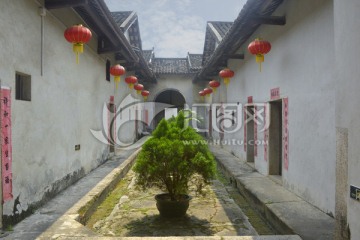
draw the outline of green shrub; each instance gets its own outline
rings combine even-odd
[[[137,158],[134,168],[135,173],[137,173],[137,184],[144,189],[155,186],[168,193],[173,201],[179,200],[181,195],[187,193],[190,181],[195,182],[198,191],[214,177],[216,172],[216,165],[213,155],[209,150],[207,144],[203,142],[203,138],[191,127],[185,126],[185,119],[184,114],[181,110],[176,118],[172,118],[168,120],[163,119],[153,132],[152,137],[144,143],[142,149]]]

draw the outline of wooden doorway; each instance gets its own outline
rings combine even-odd
[[[246,119],[247,117],[246,126],[246,161],[250,163],[254,163],[255,157],[255,143],[254,124],[255,126],[254,117],[254,106],[252,105],[248,106],[246,106],[246,115],[247,113]]]
[[[283,107],[282,100],[278,100],[270,102],[270,115],[269,138],[269,148],[268,152],[269,160],[269,175],[275,175],[282,176],[283,160],[283,140],[282,142],[283,135],[282,131],[283,127],[282,111]]]

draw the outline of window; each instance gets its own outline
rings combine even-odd
[[[17,72],[16,73],[15,77],[16,83],[15,87],[16,89],[16,96],[15,96],[17,100],[31,101],[31,76],[29,75]]]
[[[109,81],[110,81],[110,66],[111,64],[109,60],[107,60],[106,63],[106,80]]]

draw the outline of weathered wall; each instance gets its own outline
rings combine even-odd
[[[357,46],[360,41],[360,31],[359,33],[360,20],[357,16],[360,10],[360,2],[356,0],[352,0],[344,2],[339,0],[334,0],[334,7],[335,41],[335,46],[336,60],[335,58],[336,80],[336,126],[342,130],[347,132],[347,139],[343,139],[348,143],[347,148],[346,159],[338,159],[339,162],[346,161],[348,165],[346,189],[346,194],[341,201],[347,202],[347,218],[348,222],[343,223],[342,231],[346,231],[346,224],[349,223],[351,234],[351,239],[360,239],[360,224],[359,220],[360,212],[360,202],[349,198],[349,185],[360,187],[360,174],[359,176],[360,163],[359,159],[360,151],[359,145],[360,139],[360,124],[359,120],[360,111],[357,105],[360,100],[359,90],[360,86],[359,76],[360,76],[359,60],[360,50]],[[337,177],[341,180],[344,176],[340,176]],[[346,170],[341,173],[346,175]],[[346,212],[341,214],[346,216]]]
[[[227,101],[231,103],[246,103],[248,95],[253,97],[255,103],[261,103],[270,101],[270,89],[280,87],[280,98],[289,97],[289,171],[283,169],[282,180],[285,187],[326,212],[333,214],[335,206],[335,107],[334,73],[333,8],[332,1],[327,0],[317,1],[300,1],[288,0],[273,14],[278,16],[286,15],[286,26],[276,26],[262,25],[239,51],[239,53],[245,53],[245,60],[231,60],[228,65],[236,74],[227,91]],[[254,56],[250,55],[246,49],[249,42],[257,37],[261,37],[271,42],[272,50],[265,58],[263,65],[262,72],[259,72]],[[255,159],[255,167],[263,174],[268,174],[268,163],[264,158],[264,146],[258,146],[258,155]],[[244,160],[246,156],[243,146],[228,146],[226,147]],[[244,139],[243,127],[238,133],[226,136],[228,138]],[[258,140],[264,139],[264,133],[258,133]]]
[[[66,27],[63,23],[72,19],[78,19],[73,24],[81,22],[71,10],[63,10],[68,18],[59,20],[49,13],[44,19],[45,24],[44,51],[44,75],[40,75],[41,37],[41,18],[38,13],[38,5],[36,1],[26,0],[13,1],[9,0],[0,1],[0,66],[1,85],[10,86],[12,90],[13,154],[13,192],[14,198],[18,197],[21,205],[16,211],[20,212],[27,210],[29,206],[41,203],[84,175],[104,161],[108,155],[108,147],[94,138],[91,134],[90,129],[102,130],[102,112],[104,102],[109,102],[109,96],[114,94],[113,84],[105,80],[105,60],[96,53],[96,35],[90,44],[93,47],[85,46],[84,52],[80,57],[80,63],[76,64],[75,57],[71,45],[64,39],[63,34]],[[31,102],[15,100],[15,71],[31,75]],[[13,215],[14,201],[4,203],[4,215]],[[74,148],[76,144],[81,144],[81,149],[76,152]]]

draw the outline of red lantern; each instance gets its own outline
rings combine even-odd
[[[113,66],[110,69],[110,74],[114,76],[114,81],[116,84],[116,89],[118,88],[118,84],[120,81],[120,76],[125,74],[125,72],[126,72],[124,67],[119,64],[117,64]]]
[[[134,88],[137,92],[137,94],[140,94],[144,87],[142,84],[136,84],[135,83]]]
[[[203,90],[206,96],[210,96],[211,93],[213,93],[213,90],[210,88],[206,88]]]
[[[230,77],[231,79],[234,75],[234,72],[231,70],[227,68],[222,70],[221,70],[219,74],[220,77],[224,79],[224,82],[226,86],[227,87],[230,81]]]
[[[126,78],[125,77],[125,81],[128,85],[130,89],[132,89],[135,83],[136,85],[137,81],[137,78],[134,76],[130,76]]]
[[[202,100],[204,100],[204,96],[207,94],[203,91],[205,90],[201,90],[200,92],[199,90],[199,95],[200,95]]]
[[[141,94],[143,97],[145,101],[146,101],[150,93],[149,91],[145,90],[144,89],[141,93]]]
[[[75,25],[66,29],[64,33],[64,37],[65,37],[67,41],[73,44],[73,50],[76,54],[76,60],[78,64],[79,62],[79,53],[83,53],[83,44],[89,42],[92,36],[92,35],[91,31],[87,28],[79,24],[80,25]]]
[[[220,82],[215,80],[213,80],[209,82],[209,86],[213,89],[214,93],[215,93],[217,89],[220,85]]]
[[[271,49],[271,45],[268,41],[262,40],[258,38],[259,39],[256,39],[248,45],[248,49],[251,54],[256,55],[256,62],[259,63],[259,69],[261,73],[261,63],[264,62],[264,54],[267,54]]]

